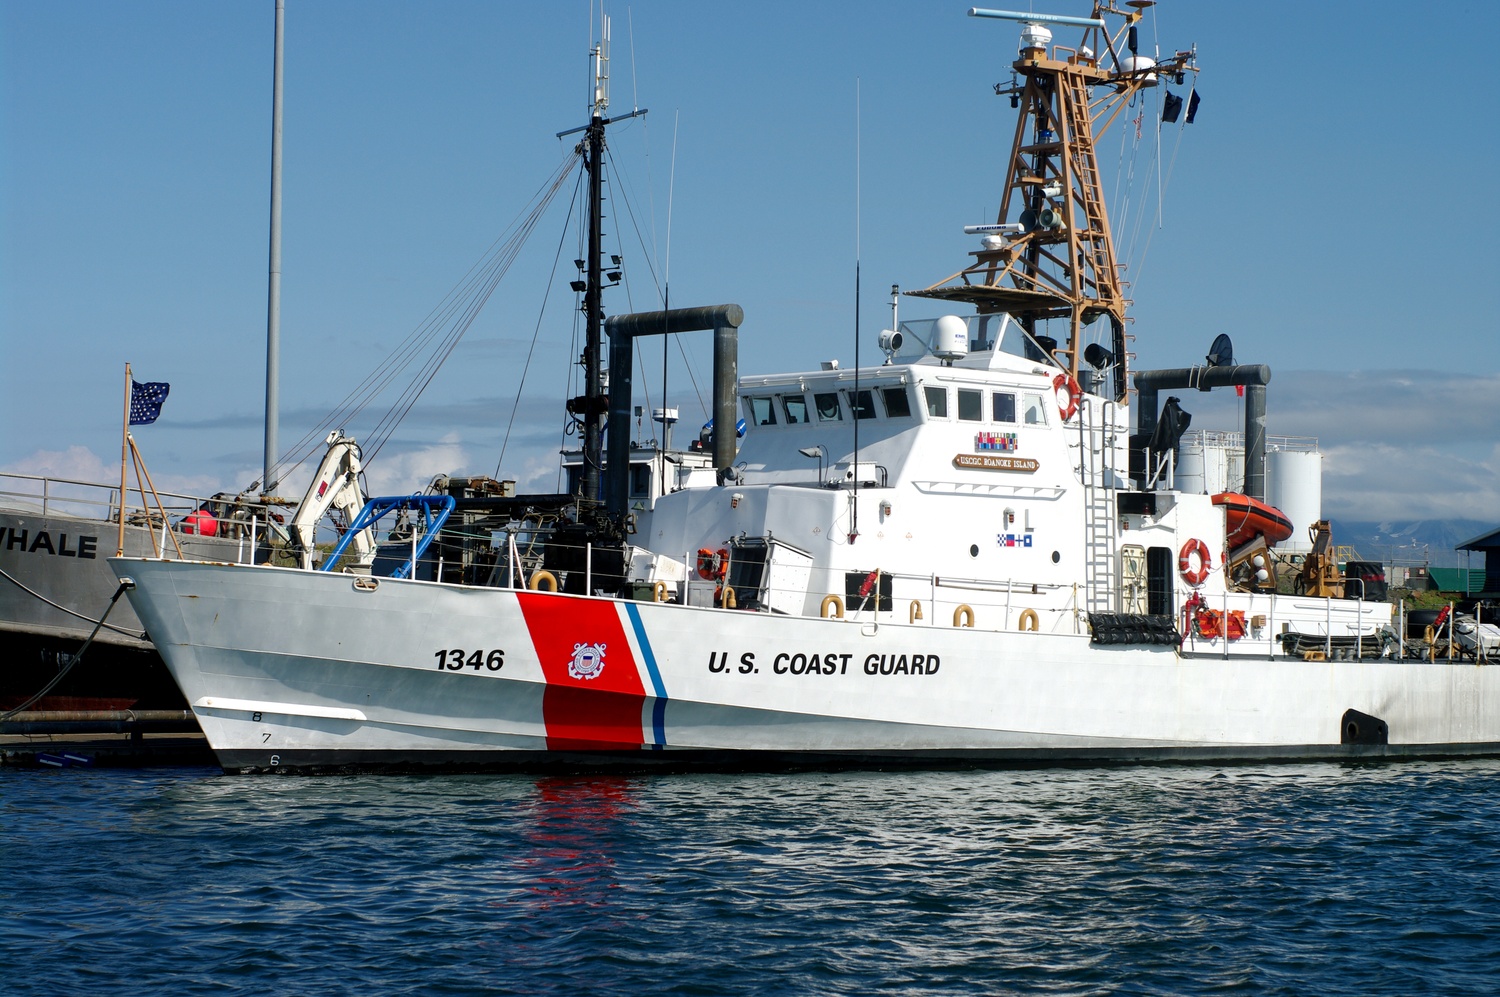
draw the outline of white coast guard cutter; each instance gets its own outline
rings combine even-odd
[[[1500,668],[1391,657],[1388,605],[1276,593],[1275,555],[1262,535],[1225,550],[1225,508],[1169,487],[1174,411],[1157,421],[1154,398],[1131,447],[1122,292],[1094,156],[1094,138],[1134,94],[1197,72],[1190,52],[1157,62],[1135,53],[1136,3],[1124,15],[1100,3],[1088,19],[998,14],[1025,22],[1010,95],[1021,114],[998,217],[965,269],[915,295],[971,310],[883,332],[881,366],[737,377],[734,349],[742,310],[724,306],[602,319],[595,226],[585,299],[592,375],[606,330],[614,379],[607,400],[596,382],[569,406],[587,432],[568,495],[526,496],[488,479],[444,479],[434,495],[384,503],[407,518],[364,573],[132,559],[113,562],[136,585],[130,597],[227,771],[445,767],[545,769],[974,764],[1143,760],[1293,759],[1500,753]],[[707,328],[715,330],[715,427],[701,448],[665,453],[629,446],[633,339]],[[596,177],[607,119],[598,104],[580,155]],[[1211,377],[1264,392],[1265,368],[1219,367]],[[1048,24],[1081,32],[1077,49],[1053,44]],[[1125,18],[1112,37],[1104,16]]]

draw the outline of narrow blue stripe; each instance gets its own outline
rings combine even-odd
[[[625,607],[631,622],[651,680],[656,698],[653,707],[653,732],[655,739],[655,747],[665,745],[665,713],[667,696],[659,670],[637,607],[632,602],[626,602]]]

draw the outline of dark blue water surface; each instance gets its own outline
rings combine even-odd
[[[225,777],[210,769],[0,771],[0,992],[11,994],[1212,994],[1500,994],[1500,762],[935,773],[548,779],[512,777]]]

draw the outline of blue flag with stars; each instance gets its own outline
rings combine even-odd
[[[168,395],[170,386],[165,382],[136,383],[132,378],[129,418],[129,425],[144,425],[153,423],[159,417],[162,406]]]

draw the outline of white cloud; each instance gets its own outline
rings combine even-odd
[[[1408,521],[1416,519],[1500,520],[1500,444],[1463,453],[1418,439],[1406,444],[1372,443],[1324,444],[1324,515],[1343,519]]]
[[[1450,519],[1500,521],[1500,374],[1453,374],[1433,371],[1391,370],[1342,372],[1275,371],[1268,393],[1268,433],[1272,436],[1315,436],[1324,455],[1324,515],[1342,519],[1410,521]],[[494,405],[471,402],[443,406],[443,419],[412,419],[407,430],[444,424],[447,432],[423,442],[388,442],[366,471],[372,494],[404,494],[422,489],[438,474],[494,475],[498,444]],[[557,491],[558,404],[529,400],[521,406],[499,476],[515,479],[521,492]],[[105,483],[118,480],[118,464],[79,445],[60,451],[40,450],[0,470]],[[159,489],[192,495],[234,490],[259,477],[259,468],[237,468],[227,481],[181,459],[172,464],[164,454],[152,471]],[[1243,404],[1231,392],[1178,392],[1193,417],[1193,429],[1241,429]],[[317,460],[311,459],[287,474],[279,493],[292,499],[301,498]],[[206,436],[222,440],[219,430],[204,429]],[[231,457],[243,463],[247,453]]]
[[[1427,370],[1336,371],[1274,371],[1267,393],[1267,436],[1313,437],[1324,454],[1323,511],[1326,516],[1363,521],[1386,519],[1401,521],[1443,519],[1500,520],[1500,373],[1451,373]],[[1201,392],[1186,390],[1174,392],[1193,416],[1192,429],[1242,430],[1243,402],[1230,391]]]
[[[448,432],[436,443],[403,452],[381,454],[380,459],[371,463],[366,472],[367,487],[372,495],[400,495],[422,490],[437,474],[466,474],[469,458],[458,432]]]
[[[0,471],[15,474],[34,475],[91,482],[104,482],[110,480],[112,475],[117,481],[119,472],[119,463],[107,464],[88,448],[80,445],[74,445],[63,451],[39,450],[10,464],[0,467]]]
[[[1478,442],[1487,449],[1500,431],[1500,373],[1453,373],[1425,370],[1341,372],[1294,371],[1274,374],[1268,390],[1268,425],[1277,426],[1269,431],[1291,435],[1315,435],[1333,442],[1368,441],[1399,446],[1447,445]]]

